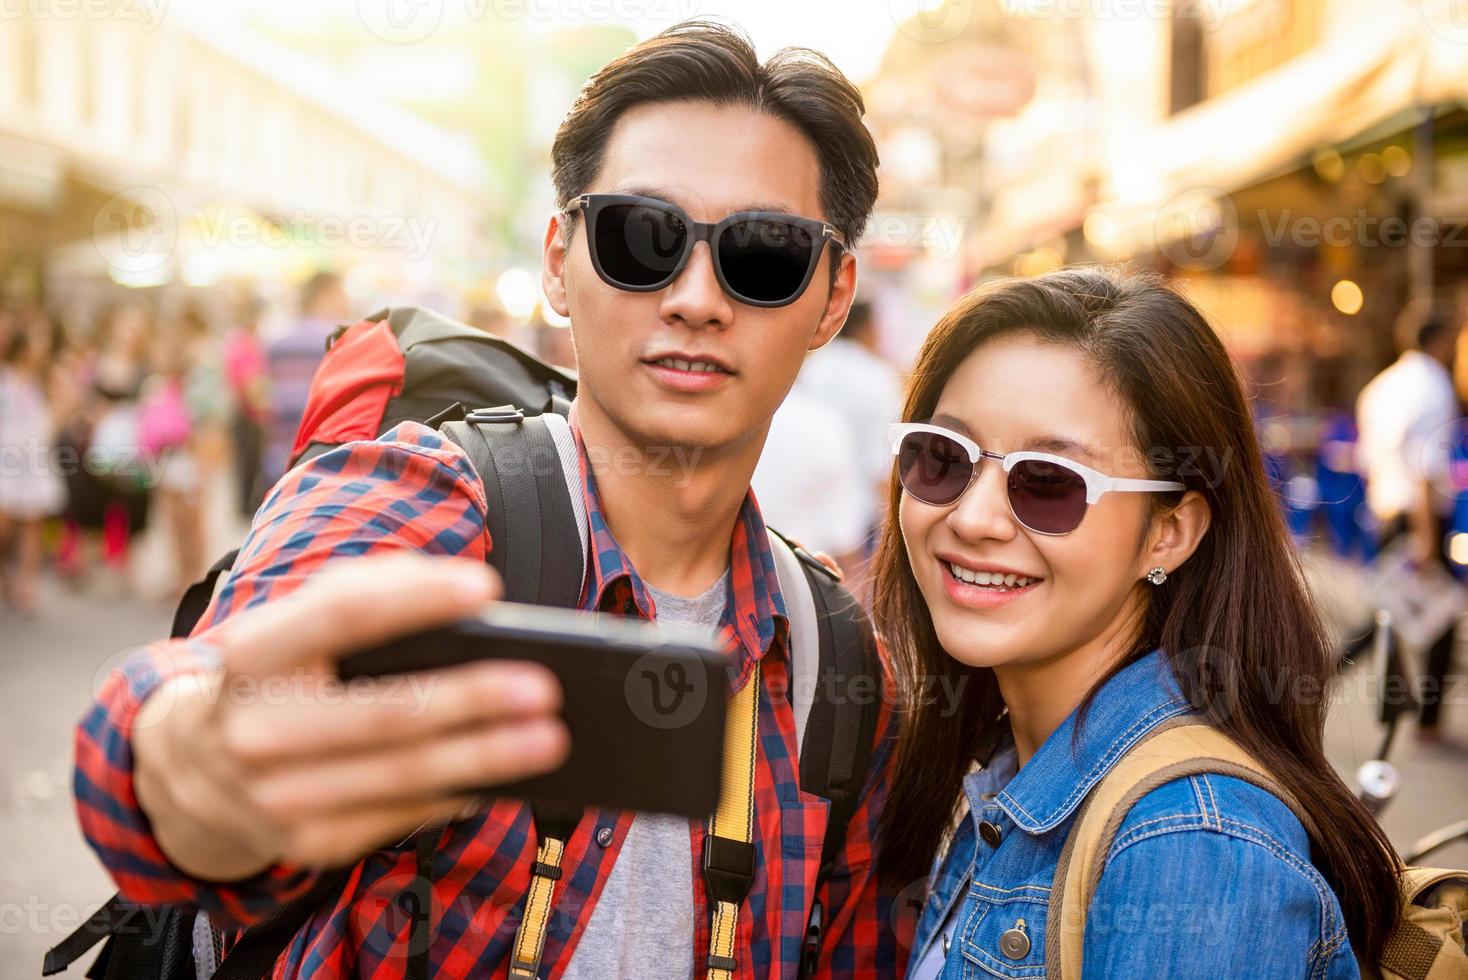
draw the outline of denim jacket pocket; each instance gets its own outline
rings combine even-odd
[[[978,969],[966,971],[966,975],[978,977],[989,975],[1005,978],[1036,978],[1045,976],[1046,921],[1048,914],[1050,888],[1046,886],[1021,886],[1010,889],[999,889],[976,882],[971,887],[967,900],[972,906],[963,922],[958,949],[967,962]]]

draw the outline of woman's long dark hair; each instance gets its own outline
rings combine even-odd
[[[1376,962],[1398,915],[1397,855],[1376,822],[1330,767],[1322,747],[1328,692],[1336,669],[1332,644],[1307,591],[1301,568],[1264,470],[1248,404],[1229,354],[1197,309],[1159,278],[1088,267],[993,284],[967,295],[941,319],[924,344],[907,390],[903,420],[927,421],[952,373],[978,346],[1004,334],[1027,333],[1044,342],[1069,346],[1085,355],[1129,410],[1132,436],[1157,478],[1178,480],[1205,496],[1212,523],[1192,557],[1149,593],[1147,615],[1126,664],[1161,646],[1185,695],[1206,718],[1255,756],[1295,798],[1313,821],[1312,859],[1340,900],[1353,947],[1366,962]],[[894,780],[882,819],[884,873],[898,885],[925,878],[947,826],[970,760],[986,760],[1003,735],[1003,703],[992,669],[967,667],[944,653],[911,567],[896,518],[901,491],[894,474],[890,492],[891,513],[875,560],[874,611],[901,689],[900,743]],[[930,694],[936,679],[966,693],[955,714]],[[1154,494],[1156,512],[1164,511],[1181,496]],[[1103,678],[1082,703],[1088,706]]]

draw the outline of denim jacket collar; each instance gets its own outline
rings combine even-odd
[[[1164,652],[1159,648],[1129,664],[1107,681],[1095,696],[1073,748],[1072,742],[1077,712],[1073,711],[993,800],[1020,829],[1032,834],[1048,833],[1066,820],[1096,784],[1102,780],[1123,754],[1163,721],[1194,710],[1180,691]]]

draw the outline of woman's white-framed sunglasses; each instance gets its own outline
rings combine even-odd
[[[975,481],[982,458],[999,462],[1007,476],[1007,495],[1012,514],[1027,530],[1046,535],[1064,535],[1078,528],[1088,508],[1108,492],[1167,492],[1187,489],[1182,482],[1116,478],[1059,455],[1028,451],[1001,454],[985,450],[967,436],[931,423],[909,422],[889,425],[889,444],[897,461],[898,477],[905,492],[921,502],[944,507],[957,501]]]

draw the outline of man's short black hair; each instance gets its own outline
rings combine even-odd
[[[592,184],[601,166],[609,134],[619,117],[634,106],[660,102],[701,101],[719,105],[745,105],[789,122],[810,139],[818,157],[821,176],[820,199],[827,219],[853,247],[864,229],[876,199],[878,155],[873,138],[862,121],[865,106],[859,91],[826,56],[806,48],[784,48],[761,65],[748,37],[735,28],[714,22],[694,20],[681,23],[639,44],[602,68],[587,81],[560,127],[552,145],[553,179],[560,209]]]

